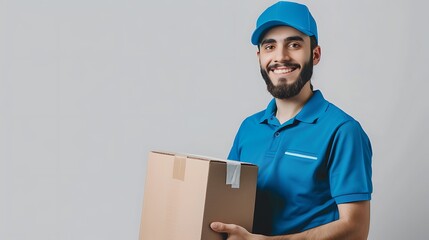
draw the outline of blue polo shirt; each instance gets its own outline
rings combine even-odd
[[[371,177],[372,173],[371,165],[372,151],[369,139],[358,122],[334,105],[325,100],[320,91],[314,91],[312,96],[297,115],[281,125],[275,116],[276,110],[276,100],[271,101],[266,109],[245,119],[240,127],[235,139],[228,159],[243,161],[253,163],[259,166],[254,225],[253,232],[268,235],[274,235],[287,234],[299,232],[337,220],[339,216],[337,204],[371,199],[372,187]]]

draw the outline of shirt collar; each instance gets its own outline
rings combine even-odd
[[[274,98],[273,98],[268,105],[266,109],[264,114],[260,120],[260,123],[266,122],[269,119],[275,115],[277,108],[276,103]]]
[[[323,112],[325,112],[329,104],[329,102],[325,100],[322,94],[319,90],[316,90],[308,101],[303,107],[299,113],[294,118],[299,121],[309,123],[313,123],[320,117]],[[275,115],[277,108],[276,104],[275,99],[272,99],[268,105],[266,109],[264,114],[260,120],[260,124],[264,122]]]
[[[304,106],[301,110],[296,116],[295,118],[300,121],[303,122],[310,123],[314,123],[326,110],[329,104],[324,98],[322,94],[319,90],[313,91],[313,95]]]

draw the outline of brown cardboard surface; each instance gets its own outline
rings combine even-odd
[[[200,240],[222,240],[221,235],[214,232],[210,229],[209,224],[214,221],[220,221],[238,224],[251,231],[253,220],[253,212],[255,200],[257,170],[256,166],[247,164],[241,166],[240,187],[235,189],[226,184],[226,163],[218,159],[210,161],[210,158],[170,153],[150,152],[148,162],[140,232],[140,240],[168,240],[173,239]]]
[[[222,239],[219,235],[211,230],[209,226],[211,222],[216,221],[227,223],[232,223],[237,224],[245,228],[251,232],[252,230],[256,188],[257,168],[252,166],[242,167],[241,170],[241,181],[240,188],[236,189],[230,186],[225,184],[226,172],[226,164],[217,162],[211,162],[207,187],[204,219],[203,226],[203,235],[208,237],[208,239]]]

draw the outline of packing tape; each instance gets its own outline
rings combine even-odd
[[[174,158],[173,174],[173,178],[176,179],[183,181],[184,181],[185,175],[186,165],[186,161],[187,157],[185,156],[181,156],[175,155]]]
[[[231,184],[231,188],[239,188],[240,186],[240,178],[241,166],[240,162],[227,161],[227,169],[226,184]]]

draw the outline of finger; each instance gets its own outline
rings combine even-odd
[[[213,230],[217,232],[223,232],[224,227],[224,223],[218,222],[214,222],[210,224],[210,226],[212,229]]]
[[[210,226],[213,230],[217,232],[234,233],[236,231],[237,231],[238,226],[234,224],[227,224],[219,222],[212,222]]]

